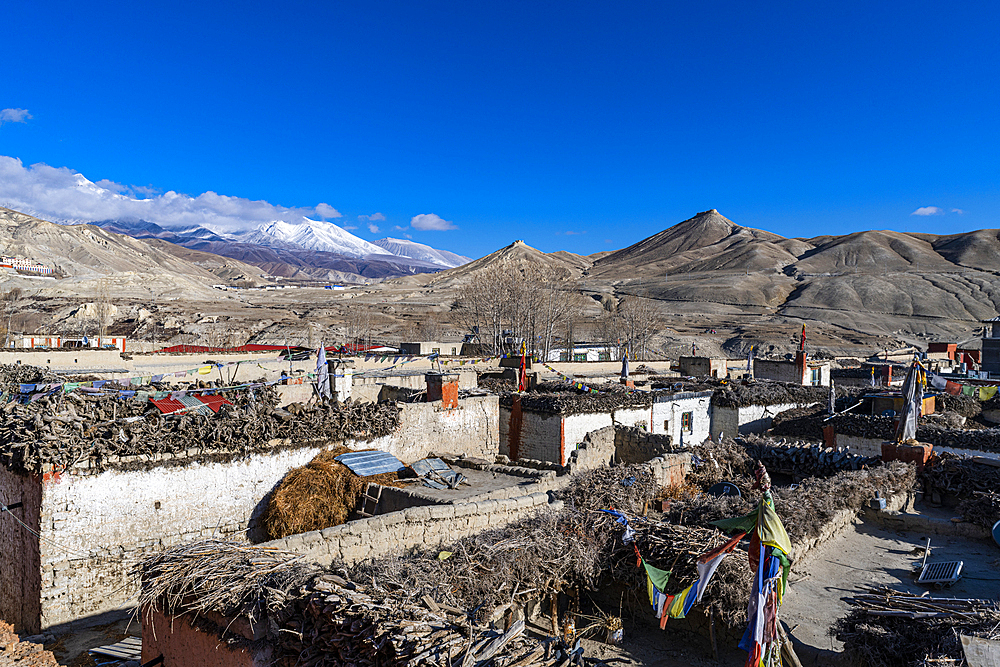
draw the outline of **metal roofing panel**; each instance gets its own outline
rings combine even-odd
[[[194,412],[206,416],[211,416],[213,413],[210,408],[197,398],[193,396],[186,396],[178,396],[177,400],[181,402],[186,408],[191,408],[190,412]]]
[[[400,471],[407,467],[398,459],[388,452],[374,451],[350,452],[334,457],[337,461],[348,467],[354,473],[363,477],[373,475]]]
[[[209,407],[213,413],[217,413],[223,404],[232,405],[232,403],[220,395],[196,395],[197,399]]]
[[[172,398],[168,397],[163,399],[155,400],[150,400],[162,413],[167,414],[176,412],[184,409],[185,408],[184,404]]]

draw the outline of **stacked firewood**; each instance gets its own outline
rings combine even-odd
[[[273,649],[272,664],[295,666],[415,667],[422,664],[444,667],[559,667],[582,663],[582,651],[573,650],[558,640],[539,641],[525,636],[525,618],[512,608],[506,615],[494,615],[493,622],[477,622],[471,613],[426,596],[415,599],[408,588],[361,584],[303,561],[296,554],[220,540],[182,544],[144,559],[136,568],[141,582],[139,607],[146,611],[157,610],[169,615],[185,615],[198,621],[199,629],[216,632],[223,642],[240,645],[246,642],[231,630],[231,621],[239,617],[267,627],[267,641]],[[225,621],[214,626],[205,617],[207,613],[221,615]]]
[[[305,595],[294,604],[278,611],[274,618],[280,628],[279,641],[282,653],[296,664],[309,666],[353,664],[359,666],[459,665],[481,667],[491,662],[499,667],[555,667],[570,660],[569,652],[551,642],[544,644],[525,636],[525,620],[509,614],[506,623],[496,629],[471,622],[465,612],[425,597],[422,604],[414,604],[378,588],[363,588],[335,575],[321,575],[304,588]]]
[[[969,458],[947,453],[943,453],[933,457],[921,472],[920,478],[923,483],[925,493],[929,495],[935,493],[963,498],[971,497],[978,493],[989,492],[1000,488],[1000,468]]]
[[[768,470],[789,474],[799,477],[827,477],[846,470],[861,470],[867,467],[880,464],[880,457],[868,457],[852,453],[842,447],[835,448],[807,442],[789,442],[750,438],[747,442],[747,453],[764,464]]]
[[[399,412],[395,403],[350,403],[343,405],[328,403],[293,404],[284,409],[277,407],[277,394],[273,387],[259,387],[224,394],[234,405],[223,405],[217,414],[203,415],[192,410],[164,416],[152,403],[131,398],[123,400],[114,396],[88,396],[75,393],[51,395],[29,403],[8,402],[2,407],[3,418],[0,422],[0,464],[12,469],[33,473],[42,472],[48,465],[61,470],[83,462],[98,470],[121,464],[122,457],[138,457],[127,464],[137,466],[167,454],[182,458],[199,457],[220,460],[268,450],[273,439],[287,439],[290,446],[319,440],[340,441],[347,439],[368,440],[393,432],[399,425]]]

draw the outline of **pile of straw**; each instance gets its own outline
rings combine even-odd
[[[386,473],[364,477],[358,476],[343,464],[336,461],[335,457],[352,450],[344,447],[321,451],[314,459],[304,466],[290,470],[271,494],[261,522],[267,540],[279,539],[287,536],[344,524],[358,507],[368,482],[388,486],[403,486],[397,482],[399,473]]]

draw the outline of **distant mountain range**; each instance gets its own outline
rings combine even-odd
[[[239,232],[218,232],[199,226],[183,229],[166,229],[153,222],[142,220],[104,220],[89,223],[117,233],[140,239],[156,238],[193,250],[219,255],[257,266],[274,275],[286,278],[328,280],[374,279],[440,271],[467,263],[469,258],[412,241],[387,238],[371,243],[331,223],[304,218],[301,223],[277,221]]]

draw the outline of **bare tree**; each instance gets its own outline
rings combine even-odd
[[[553,344],[558,328],[570,314],[579,308],[581,299],[576,285],[569,280],[567,272],[560,273],[538,265],[515,265],[510,262],[499,262],[476,273],[469,284],[461,288],[454,309],[455,316],[469,331],[478,330],[481,342],[489,344],[493,353],[517,352],[523,343],[529,352],[546,355]]]
[[[107,278],[102,278],[99,283],[97,299],[95,305],[95,316],[99,333],[100,342],[103,346],[107,328],[113,321],[113,313],[115,309],[111,302],[110,293],[109,282]]]
[[[4,318],[4,348],[9,347],[11,338],[13,334],[12,328],[15,320],[15,316],[19,314],[21,303],[24,298],[24,292],[21,288],[14,287],[9,290],[0,297],[2,303]]]
[[[619,355],[627,351],[631,359],[640,359],[649,357],[651,340],[662,323],[652,300],[647,298],[630,296],[622,300],[613,310],[602,313],[597,323],[597,330],[600,342],[604,343],[608,353]]]

